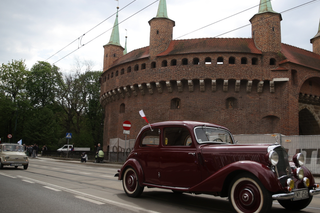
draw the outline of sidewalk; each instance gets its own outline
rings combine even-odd
[[[105,162],[100,163],[96,163],[92,160],[87,161],[89,162],[83,163],[79,160],[81,159],[78,160],[70,158],[51,157],[44,157],[38,156],[37,159],[52,159],[61,162],[65,162],[77,164],[88,165],[92,166],[107,167],[119,169],[121,168],[123,164],[121,163],[112,163],[104,161]]]

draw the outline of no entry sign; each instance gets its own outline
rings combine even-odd
[[[124,121],[123,124],[123,129],[126,130],[130,130],[131,126],[131,122],[129,121]]]

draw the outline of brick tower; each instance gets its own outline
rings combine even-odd
[[[111,35],[109,43],[103,46],[104,48],[104,53],[103,68],[103,72],[104,72],[109,69],[114,62],[115,61],[121,57],[123,56],[123,54],[124,48],[121,46],[119,37],[118,18],[118,9],[120,8],[117,8],[116,18],[114,24],[113,30]]]
[[[150,58],[153,59],[157,56],[156,55],[162,52],[167,49],[169,45],[172,40],[173,34],[173,27],[175,26],[175,22],[168,18],[167,12],[166,1],[167,0],[160,0],[158,9],[157,16],[149,21],[150,29]]]
[[[312,43],[313,47],[313,52],[319,54],[320,56],[320,21],[319,24],[318,33],[309,41]]]
[[[252,25],[252,37],[254,41],[257,48],[264,52],[277,52],[281,51],[281,28],[280,23],[282,20],[282,15],[273,11],[272,6],[269,0],[260,0],[259,12],[252,17],[250,21]]]

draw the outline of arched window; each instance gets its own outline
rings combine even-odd
[[[241,64],[247,64],[247,58],[246,57],[242,57],[241,60]]]
[[[200,61],[199,63],[199,58],[194,58],[193,61],[193,65],[199,65]]]
[[[226,101],[226,109],[236,109],[238,106],[237,99],[233,97],[229,97],[231,98],[227,98]]]
[[[119,74],[119,72],[117,70],[115,76],[118,76]]]
[[[107,79],[109,80],[110,79],[110,75],[108,73]]]
[[[124,73],[124,69],[122,67],[121,71],[121,75],[125,74]]]
[[[230,57],[229,60],[229,64],[235,64],[235,57]]]
[[[142,71],[144,69],[146,69],[146,64],[144,62],[141,66]]]
[[[112,71],[111,76],[112,79],[114,74],[114,73]]]
[[[180,109],[181,105],[181,100],[179,98],[175,98],[171,100],[171,107],[169,108],[174,109]]]
[[[130,65],[127,69],[127,73],[130,73],[131,71],[131,67]]]
[[[152,62],[151,64],[151,68],[156,68],[156,62]]]
[[[276,60],[273,58],[271,58],[270,61],[270,65],[276,65]]]
[[[120,113],[125,113],[125,104],[123,102],[120,106]]]
[[[176,66],[177,64],[177,60],[176,59],[172,59],[171,62],[171,66]]]
[[[224,63],[223,60],[224,62],[223,58],[224,57],[218,57],[217,62],[217,64],[223,64]]]
[[[182,59],[182,65],[188,65],[188,60],[189,59],[186,58]]]
[[[162,63],[162,67],[167,67],[167,60],[163,60]]]
[[[206,57],[208,58],[205,58],[205,64],[211,64],[212,62],[210,57]]]
[[[258,65],[258,59],[256,58],[252,58],[252,65]]]
[[[134,67],[134,71],[138,71],[139,69],[139,65],[137,63]]]

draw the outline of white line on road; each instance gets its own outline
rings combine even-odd
[[[23,180],[25,179],[21,180],[28,183],[36,183],[28,180]]]
[[[116,178],[114,176],[108,175],[100,175],[100,177],[111,178]]]
[[[89,202],[94,203],[98,205],[101,205],[106,204],[98,201],[83,197],[79,196],[75,196],[76,198],[84,200]]]
[[[70,189],[60,186],[37,180],[30,178],[22,176],[16,176],[22,179],[28,179],[37,183],[55,188],[67,192],[71,193],[75,195],[81,196],[98,201],[99,201],[113,205],[117,206],[118,207],[130,210],[135,212],[142,213],[140,212],[151,213],[158,213],[160,212],[145,209],[137,206],[133,206],[132,204],[126,204],[111,200],[107,199],[106,199],[92,195],[78,191]]]
[[[61,190],[47,186],[42,186],[45,188],[55,191],[61,191]]]
[[[4,173],[0,173],[0,175],[1,175],[12,178],[16,178],[16,177],[8,175]]]

